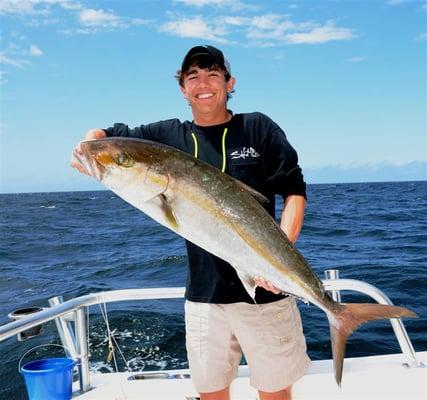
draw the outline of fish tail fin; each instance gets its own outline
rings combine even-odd
[[[341,381],[343,369],[343,364],[347,339],[359,326],[365,322],[372,320],[383,319],[406,317],[417,317],[417,315],[408,309],[401,307],[387,305],[364,303],[360,304],[354,303],[342,304],[342,309],[336,313],[328,315],[330,325],[333,361],[335,373],[335,378],[338,385],[341,386]]]

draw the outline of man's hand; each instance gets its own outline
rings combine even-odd
[[[270,282],[266,281],[264,278],[260,277],[254,277],[253,280],[254,278],[255,285],[263,288],[274,293],[275,294],[280,294],[281,292],[279,289]]]
[[[87,175],[91,176],[91,175],[87,169],[78,161],[78,156],[83,154],[82,153],[80,143],[73,149],[70,162],[71,166],[71,167],[75,168],[80,172]],[[106,134],[104,130],[100,129],[92,129],[85,134],[85,139],[83,140],[91,140],[102,139],[106,137]]]

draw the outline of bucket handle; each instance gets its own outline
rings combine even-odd
[[[57,344],[53,343],[47,343],[39,345],[33,347],[25,352],[21,357],[18,364],[18,372],[21,373],[21,365],[23,360],[25,356],[32,352],[35,349],[47,346],[53,346],[60,347],[66,350],[68,350],[68,348],[62,345]]]

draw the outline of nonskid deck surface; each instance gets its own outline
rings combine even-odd
[[[403,367],[404,359],[401,353],[392,355],[376,356],[346,359],[343,380],[341,389],[336,385],[333,374],[332,360],[315,361],[306,375],[293,386],[293,399],[329,400],[340,399],[367,400],[387,400],[398,399],[404,400],[427,399],[427,367]],[[191,380],[186,377],[179,379],[164,378],[132,380],[127,379],[137,373],[118,373],[114,374],[96,374],[91,376],[91,382],[94,389],[82,395],[75,394],[73,399],[85,400],[94,399],[108,400],[113,399],[154,400],[158,399],[177,400],[188,400],[197,398],[197,394],[192,385]],[[258,400],[257,391],[251,388],[249,381],[249,369],[242,365],[239,369],[239,375],[234,381],[231,388],[231,398],[238,400]],[[417,353],[418,361],[427,366],[427,351]],[[174,374],[188,374],[188,370],[156,371],[152,373],[167,372]]]

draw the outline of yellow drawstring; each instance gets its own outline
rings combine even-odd
[[[227,160],[226,154],[225,141],[226,135],[228,131],[228,128],[225,128],[223,133],[222,140],[222,144],[223,162],[221,171],[224,172],[225,172],[226,166],[226,158]]]
[[[191,135],[193,139],[194,143],[194,157],[197,158],[198,158],[198,143],[196,135],[192,132],[191,131]]]
[[[223,161],[222,165],[221,172],[225,172],[226,168],[226,163],[227,159],[225,141],[228,130],[228,128],[225,128],[223,132],[222,141],[222,151]],[[198,159],[198,143],[196,135],[192,132],[191,131],[191,135],[194,142],[194,157]]]

